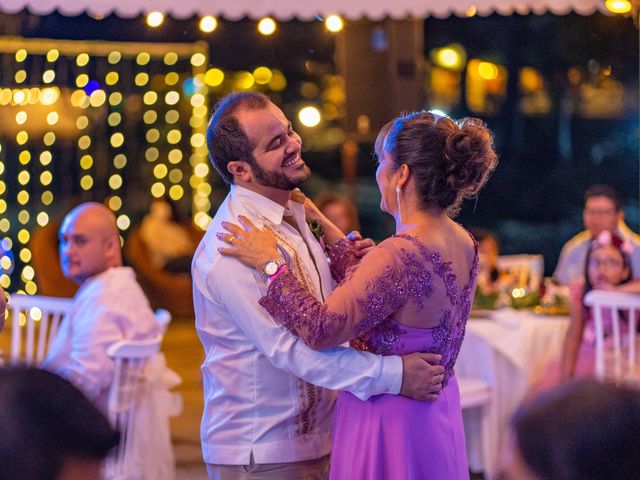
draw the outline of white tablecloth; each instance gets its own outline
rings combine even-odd
[[[473,471],[484,471],[490,479],[495,472],[501,441],[507,430],[509,419],[521,402],[531,382],[537,381],[549,367],[549,363],[559,359],[565,334],[569,324],[568,317],[550,317],[538,315],[528,311],[517,311],[508,308],[492,313],[489,319],[469,319],[465,337],[456,365],[456,375],[460,378],[465,377],[482,379],[492,387],[490,404],[482,411],[476,409],[463,412],[470,467]],[[482,436],[480,419],[482,415],[487,415],[488,427]],[[484,464],[481,447],[486,448],[485,456],[489,465]]]

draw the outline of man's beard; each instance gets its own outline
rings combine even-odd
[[[282,172],[270,172],[263,169],[254,163],[251,167],[254,173],[256,181],[261,185],[264,186],[277,189],[290,191],[303,185],[310,176],[310,171],[309,167],[305,165],[306,177],[299,179],[291,179]]]

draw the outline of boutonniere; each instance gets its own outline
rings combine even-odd
[[[322,241],[324,234],[322,227],[317,221],[308,219],[307,223],[311,231],[314,236],[318,241]]]

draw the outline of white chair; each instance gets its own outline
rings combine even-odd
[[[11,338],[10,363],[23,363],[38,366],[42,363],[55,336],[60,323],[67,313],[72,303],[72,299],[32,295],[12,294],[8,306],[11,311]],[[23,340],[23,330],[26,334]]]
[[[591,307],[595,330],[596,344],[595,367],[595,374],[598,379],[611,379],[617,381],[640,381],[640,370],[637,358],[638,338],[637,325],[640,308],[640,295],[627,293],[593,290],[586,294],[584,300],[585,305]],[[611,332],[605,330],[605,316],[609,316],[611,320]],[[628,332],[625,336],[622,331],[622,322],[628,322]],[[626,359],[623,353],[626,349]]]
[[[162,335],[153,340],[143,341],[121,341],[111,346],[108,350],[108,354],[114,361],[115,366],[113,381],[110,388],[108,400],[108,417],[113,426],[119,431],[121,436],[119,445],[106,461],[105,470],[105,480],[141,480],[142,476],[140,469],[141,465],[135,457],[133,449],[135,442],[136,429],[133,428],[140,405],[141,395],[144,391],[145,373],[145,367],[150,359],[159,352],[162,341]]]
[[[468,439],[468,441],[473,441],[475,445],[479,444],[479,449],[481,452],[483,469],[486,478],[491,478],[492,473],[492,467],[494,460],[486,447],[488,444],[488,436],[490,432],[491,425],[489,421],[491,396],[492,390],[488,383],[483,380],[478,378],[462,377],[457,377],[460,392],[461,408],[467,417],[469,413],[473,413],[473,419],[477,422],[479,417],[479,438]]]
[[[8,307],[11,312],[11,345],[9,363],[22,363],[38,366],[42,363],[55,336],[59,325],[68,312],[73,300],[69,298],[64,298],[35,295],[12,294]],[[155,316],[161,335],[165,334],[172,317],[169,311],[162,309],[155,310]]]
[[[498,271],[507,273],[513,278],[513,287],[525,287],[532,291],[537,291],[540,287],[544,272],[544,260],[542,255],[518,254],[514,255],[503,255],[498,257],[497,266]]]

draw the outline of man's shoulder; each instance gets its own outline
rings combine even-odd
[[[574,236],[565,243],[562,250],[565,255],[580,248],[586,246],[591,238],[591,235],[588,230],[584,230]]]
[[[134,304],[142,306],[149,305],[148,300],[136,278],[135,274],[130,267],[113,267],[89,281],[89,283],[83,286],[74,299],[75,305],[104,310],[115,311],[127,311],[130,305]]]

